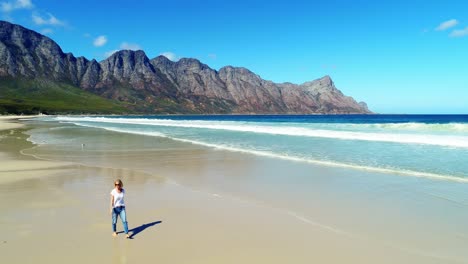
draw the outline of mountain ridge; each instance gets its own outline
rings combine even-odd
[[[183,58],[177,61],[172,61],[161,55],[151,59],[141,50],[120,50],[103,60],[88,59],[82,56],[76,57],[71,53],[64,53],[59,45],[51,39],[27,28],[0,20],[0,78],[9,78],[16,79],[25,78],[34,82],[48,82],[71,85],[128,109],[128,112],[141,113],[160,113],[231,114],[310,114],[317,113],[326,114],[371,113],[364,102],[358,103],[351,97],[343,95],[335,86],[329,75],[303,84],[277,83],[264,79],[247,68],[228,66],[215,70],[194,58]],[[40,89],[48,89],[44,85]]]

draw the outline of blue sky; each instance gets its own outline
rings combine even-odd
[[[371,110],[381,113],[468,113],[468,1],[425,1],[415,0],[373,1],[369,0],[287,1],[210,1],[120,1],[96,1],[84,0],[78,1],[0,0],[1,19],[19,24],[45,34],[57,42],[65,52],[71,52],[75,55],[102,60],[115,49],[143,49],[150,58],[163,54],[174,60],[183,57],[195,57],[216,70],[225,65],[242,66],[248,68],[266,79],[274,81],[299,83],[330,75],[339,89],[358,100],[367,102]]]

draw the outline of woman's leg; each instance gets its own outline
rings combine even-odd
[[[117,216],[116,208],[113,208],[112,211],[112,225],[113,233],[116,234],[116,230]]]
[[[128,225],[127,221],[125,208],[122,208],[120,212],[120,216],[124,229],[125,234],[128,234]]]

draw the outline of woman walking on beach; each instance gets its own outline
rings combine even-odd
[[[126,233],[126,238],[130,238],[129,234],[128,233],[128,225],[126,215],[124,199],[125,191],[123,188],[123,184],[121,180],[119,179],[115,181],[115,188],[110,192],[111,197],[110,212],[112,216],[112,220],[113,236],[117,236],[116,230],[117,218],[119,216],[120,216],[124,229],[125,235]]]

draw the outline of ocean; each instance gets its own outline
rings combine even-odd
[[[118,132],[168,138],[178,141],[201,145],[212,148],[280,159],[336,167],[417,177],[424,177],[442,180],[468,182],[468,115],[236,115],[166,116],[59,116],[43,117],[39,120],[74,124],[79,126],[90,127]]]

